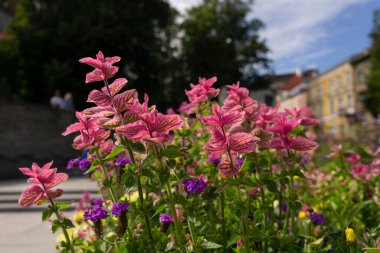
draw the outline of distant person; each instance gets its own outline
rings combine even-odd
[[[64,106],[65,101],[64,100],[61,96],[59,89],[54,91],[54,95],[55,96],[51,97],[50,102],[52,108],[54,109],[58,109],[62,110]]]
[[[74,112],[75,110],[74,106],[73,97],[72,93],[69,92],[64,95],[64,105],[63,110],[71,112]]]

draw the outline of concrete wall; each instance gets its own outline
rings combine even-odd
[[[47,106],[25,103],[19,103],[5,102],[0,100],[0,180],[20,177],[24,177],[18,170],[19,167],[30,167],[33,161],[40,165],[53,160],[56,167],[63,171],[68,160],[81,154],[70,146],[74,136],[63,137],[61,133],[65,130],[67,126],[75,121],[75,116],[71,113],[54,110]]]

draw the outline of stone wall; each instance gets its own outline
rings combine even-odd
[[[52,109],[48,106],[19,102],[5,102],[0,100],[0,180],[12,178],[23,177],[18,170],[19,167],[30,167],[33,161],[41,165],[54,159],[54,164],[61,170],[65,170],[66,163],[70,159],[81,154],[70,146],[74,136],[68,136],[64,137],[60,134],[65,130],[67,126],[75,121],[75,117],[73,113],[59,111]]]

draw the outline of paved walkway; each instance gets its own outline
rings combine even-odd
[[[56,252],[54,247],[56,235],[51,234],[49,222],[42,222],[41,217],[42,212],[46,204],[41,207],[34,207],[25,209],[20,207],[17,202],[21,192],[29,186],[24,180],[0,182],[0,253],[43,253]],[[63,189],[65,193],[61,196],[60,201],[69,200],[77,202],[79,201],[83,192],[87,191],[91,192],[93,197],[97,196],[97,186],[95,182],[85,178],[72,178],[58,187]],[[73,212],[69,211],[67,216],[71,217]]]

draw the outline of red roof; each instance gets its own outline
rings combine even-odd
[[[298,75],[295,75],[287,81],[281,88],[281,90],[288,91],[292,89],[302,83],[304,79],[303,77]]]

